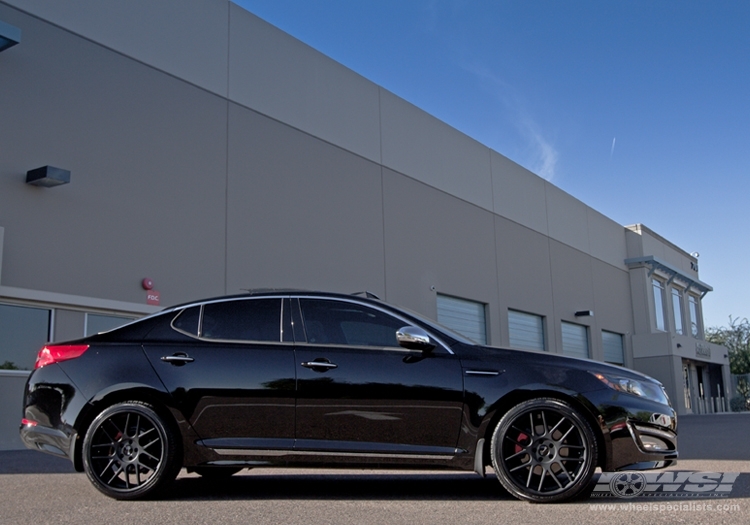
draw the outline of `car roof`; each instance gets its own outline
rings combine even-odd
[[[286,295],[303,296],[321,296],[333,298],[348,299],[355,298],[364,302],[369,302],[379,304],[386,304],[377,295],[367,291],[351,293],[351,294],[336,292],[321,291],[286,288],[259,288],[257,289],[246,289],[243,293],[218,296],[200,299],[174,305],[165,308],[160,312],[166,312],[194,305],[212,302],[255,297]]]

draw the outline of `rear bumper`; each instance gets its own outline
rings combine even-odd
[[[25,387],[22,417],[20,428],[20,438],[27,448],[70,459],[75,465],[75,449],[79,435],[70,421],[74,421],[84,401],[81,395],[56,363],[36,370],[30,375]]]
[[[66,432],[62,430],[43,426],[38,424],[34,425],[30,424],[22,424],[20,430],[20,437],[25,446],[30,449],[39,451],[66,458],[74,461],[74,451],[77,438],[77,433],[73,430]]]

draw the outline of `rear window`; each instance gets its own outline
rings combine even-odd
[[[200,316],[200,306],[193,306],[195,307],[188,308],[179,313],[171,325],[178,330],[197,337],[198,335]]]
[[[202,318],[200,324],[200,337],[208,339],[239,341],[249,341],[280,342],[281,334],[281,298],[271,299],[245,299],[210,303],[203,306]]]

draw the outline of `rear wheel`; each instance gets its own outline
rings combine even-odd
[[[491,450],[493,467],[502,485],[515,497],[534,502],[557,502],[571,499],[581,495],[588,489],[596,467],[597,443],[591,427],[585,419],[565,401],[548,398],[540,398],[526,401],[512,408],[500,420],[493,434]]]
[[[94,420],[85,435],[83,446],[83,463],[85,472],[96,488],[108,496],[118,499],[137,499],[154,496],[173,481],[181,467],[178,435],[167,422],[151,405],[137,401],[130,401],[110,406],[101,412]]]

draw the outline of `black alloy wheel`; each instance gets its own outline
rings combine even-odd
[[[514,497],[534,502],[555,502],[567,500],[580,496],[588,489],[596,467],[597,442],[591,427],[585,419],[565,401],[549,398],[539,398],[523,402],[509,410],[500,420],[493,435],[491,447],[493,469],[502,484]]]
[[[85,435],[83,446],[83,457],[84,469],[94,486],[106,495],[118,499],[137,499],[155,495],[174,480],[181,467],[176,434],[160,415],[148,404],[136,401],[131,401],[113,405],[102,411],[94,420]]]

